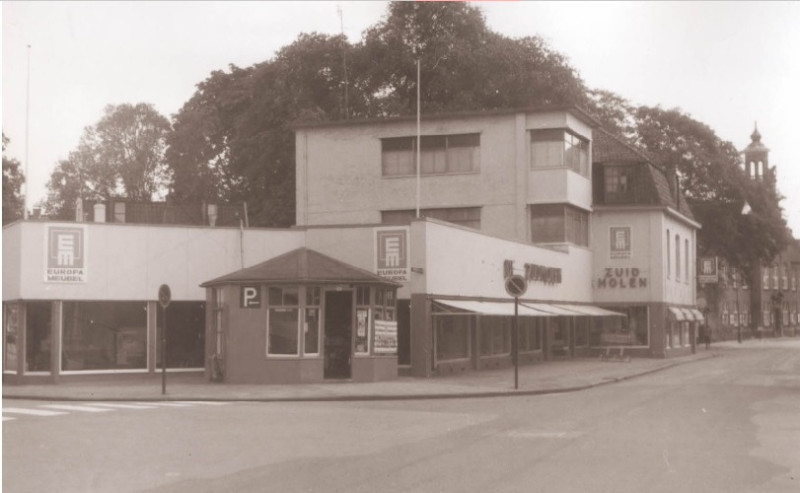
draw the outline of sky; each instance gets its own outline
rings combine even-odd
[[[351,42],[359,41],[364,30],[385,18],[387,2],[26,2],[2,1],[2,130],[11,141],[5,154],[20,161],[29,176],[29,208],[46,197],[46,183],[57,162],[76,148],[84,128],[100,121],[105,105],[146,102],[168,117],[175,115],[213,70],[227,70],[231,63],[242,68],[268,59],[303,32],[341,33],[342,28]],[[489,29],[510,37],[541,36],[552,49],[566,56],[588,87],[613,91],[635,104],[679,109],[711,127],[721,139],[730,141],[740,150],[747,146],[756,121],[764,144],[771,149],[769,162],[776,167],[784,214],[796,237],[800,237],[800,153],[792,152],[800,132],[800,2],[474,2],[484,13]]]

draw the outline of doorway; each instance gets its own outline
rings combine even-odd
[[[351,377],[352,335],[353,315],[353,291],[331,291],[325,293],[324,338],[324,379],[345,379]]]

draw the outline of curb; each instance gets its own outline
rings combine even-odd
[[[510,390],[475,392],[399,394],[389,395],[374,394],[356,395],[268,397],[171,397],[167,395],[159,397],[114,397],[91,396],[85,398],[68,396],[40,395],[31,396],[8,394],[3,394],[2,399],[16,400],[80,402],[266,402],[361,402],[416,400],[471,399],[480,398],[517,397],[576,392],[621,382],[655,373],[679,366],[722,356],[718,354],[707,353],[689,361],[672,362],[658,367],[623,376],[582,385],[568,387],[525,390]]]

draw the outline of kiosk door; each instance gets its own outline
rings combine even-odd
[[[325,295],[324,336],[324,378],[351,378],[352,339],[353,315],[353,291],[328,291]]]

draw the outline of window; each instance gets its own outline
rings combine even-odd
[[[172,301],[166,311],[166,340],[166,356],[167,368],[202,368],[205,364],[204,358],[205,344],[205,303],[199,302],[180,302]],[[164,323],[163,319],[164,311],[158,308],[156,316],[157,329],[156,346],[157,367],[160,368],[162,353],[161,348]]]
[[[268,343],[267,354],[272,355],[299,355],[299,349],[299,287],[270,287],[268,291],[268,301],[269,305],[268,316]]]
[[[51,368],[51,315],[52,311],[51,307],[52,303],[48,301],[44,302],[25,302],[26,317],[25,322],[26,329],[25,333],[26,349],[26,354],[25,365],[26,371],[33,372],[49,372]]]
[[[488,316],[480,318],[480,330],[481,336],[480,345],[481,347],[480,352],[481,356],[488,356],[506,354],[510,354],[510,340],[511,325],[512,317],[507,317]]]
[[[779,289],[778,269],[779,271],[778,265],[773,265],[772,268],[772,288],[776,290]]]
[[[116,302],[64,302],[62,317],[62,353],[61,366],[64,371],[133,369],[147,369],[147,304],[143,302]]]
[[[648,323],[648,307],[612,306],[607,308],[613,311],[625,314],[627,317],[598,317],[594,319],[590,332],[590,345],[595,346],[616,346],[620,345],[639,346],[649,346]],[[668,334],[668,342],[671,340]]]
[[[216,338],[215,345],[215,356],[220,357],[223,355],[223,317],[224,307],[223,290],[220,288],[213,288],[212,293],[214,301],[213,311],[214,321],[213,319],[215,338]]]
[[[542,348],[542,336],[546,327],[546,319],[541,317],[519,317],[520,352],[525,352],[540,351]]]
[[[671,246],[671,241],[670,230],[667,228],[666,245],[667,270],[667,278],[670,278],[671,272],[671,249],[670,244]]]
[[[675,239],[675,274],[676,280],[680,280],[680,272],[681,268],[680,261],[680,236],[676,234]]]
[[[566,130],[560,129],[548,129],[546,130],[537,130],[531,132],[530,156],[532,169],[556,167],[565,167],[584,176],[589,176],[589,142]]]
[[[559,204],[530,205],[531,223],[531,242],[536,243],[562,243],[567,242],[582,246],[588,246],[588,229],[589,216],[587,212],[569,205]]]
[[[437,361],[443,361],[469,359],[471,355],[470,338],[471,328],[475,322],[475,317],[470,315],[435,315],[433,319],[435,335],[435,343],[436,347],[435,352]]]
[[[770,288],[770,284],[769,275],[770,271],[769,267],[763,267],[761,268],[762,272],[762,279],[763,289],[765,290],[769,290]]]
[[[480,150],[480,134],[475,133],[469,134],[422,136],[422,143],[420,151],[420,174],[427,175],[472,172],[479,170]],[[382,170],[383,176],[404,176],[416,174],[416,137],[382,138]]]
[[[729,313],[728,306],[727,302],[726,302],[722,304],[722,310],[721,321],[723,325],[728,325],[730,319],[729,318]]]
[[[421,209],[419,214],[423,217],[428,217],[475,229],[480,229],[481,225],[481,207],[464,207],[457,208]],[[416,216],[416,210],[397,210],[395,211],[381,211],[382,223],[394,225],[409,224]]]
[[[684,244],[684,268],[685,272],[684,279],[688,284],[689,278],[689,260],[690,262],[689,253],[689,243],[688,239],[685,239]]]
[[[3,371],[17,372],[18,339],[20,319],[19,314],[20,304],[12,302],[3,304],[4,310],[3,314],[4,332],[4,336]]]
[[[303,351],[305,355],[310,355],[319,354],[319,345],[321,325],[321,289],[318,287],[306,287],[306,298],[305,317],[303,326],[304,342]]]
[[[371,289],[367,286],[358,286],[356,289],[356,320],[357,324],[355,342],[355,352],[361,354],[368,354],[370,341],[370,327],[371,323],[370,310],[371,301],[370,297]]]
[[[789,283],[788,279],[789,275],[788,267],[785,263],[782,266],[782,274],[781,279],[782,289],[784,290],[788,290],[789,288]]]
[[[612,203],[630,200],[632,191],[634,167],[629,166],[603,166],[603,187],[604,193],[603,198],[605,202]]]

